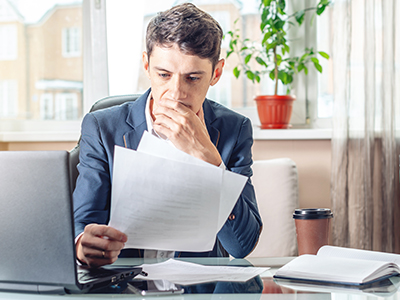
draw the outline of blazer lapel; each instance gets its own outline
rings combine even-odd
[[[137,149],[137,147],[143,134],[144,130],[147,130],[147,125],[145,115],[145,107],[148,96],[150,92],[150,89],[142,95],[135,101],[132,104],[130,110],[126,119],[126,123],[133,129],[128,131],[123,135],[124,144],[126,148]]]
[[[215,127],[211,124],[216,120],[216,116],[208,100],[206,99],[203,104],[204,116],[207,129],[210,136],[210,138],[214,145],[218,148],[218,145],[220,137],[220,131]]]

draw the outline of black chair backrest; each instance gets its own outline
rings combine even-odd
[[[132,95],[127,95],[111,96],[103,98],[95,102],[91,107],[90,112],[114,106],[120,105],[126,102],[134,101],[142,95],[140,94],[130,94]],[[76,181],[79,174],[77,167],[79,163],[79,149],[80,137],[77,144],[70,152],[70,159],[69,163],[70,167],[70,173],[72,186],[72,190],[74,190],[76,185]]]

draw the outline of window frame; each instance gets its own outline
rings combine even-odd
[[[80,57],[81,55],[81,35],[81,29],[78,27],[64,27],[66,28],[62,28],[62,56],[66,58],[73,57]]]

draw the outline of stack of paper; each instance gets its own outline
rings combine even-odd
[[[267,271],[270,268],[245,267],[223,266],[206,266],[198,264],[171,259],[164,262],[153,264],[145,264],[141,266],[148,276],[138,275],[137,279],[150,280],[166,280],[175,284],[188,285],[219,281],[232,282],[245,282],[254,277]]]
[[[212,250],[218,231],[222,228],[233,208],[247,180],[247,177],[225,170],[193,157],[177,149],[168,143],[145,132],[139,145],[137,151],[120,147],[115,148],[112,186],[111,213],[109,225],[123,232],[129,236],[125,247],[133,248],[178,251],[208,251]]]

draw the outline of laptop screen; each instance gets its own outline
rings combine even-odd
[[[0,245],[0,282],[6,283],[11,282],[18,283],[72,286],[76,285],[76,269],[73,230],[72,201],[69,174],[69,154],[65,151],[37,151],[21,152],[0,151],[0,224],[2,241]]]

